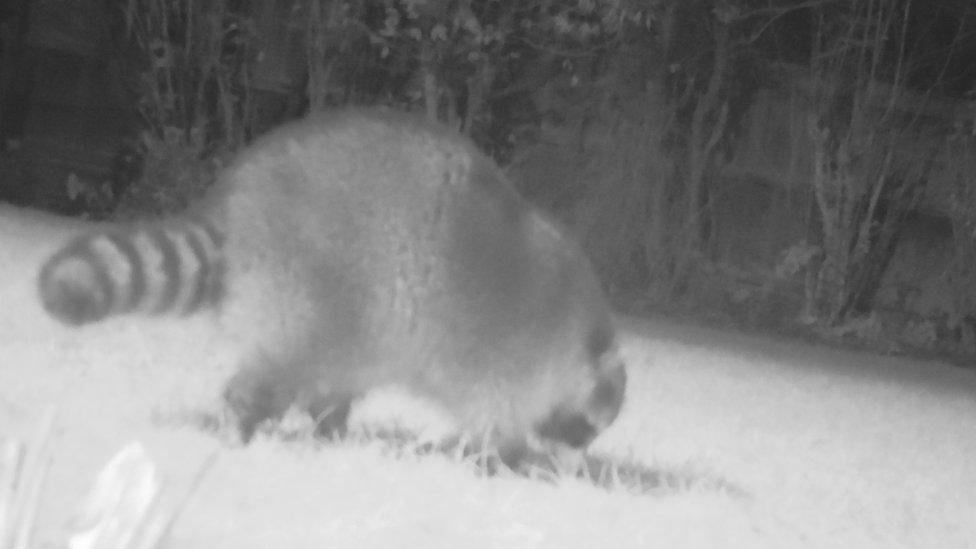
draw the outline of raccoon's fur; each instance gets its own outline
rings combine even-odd
[[[260,139],[237,157],[211,192],[187,216],[156,224],[120,226],[81,236],[54,255],[41,269],[38,288],[46,310],[68,324],[77,325],[128,312],[182,314],[218,303],[223,326],[246,340],[251,358],[228,382],[224,396],[246,441],[258,424],[297,403],[316,415],[332,412],[328,425],[340,429],[352,400],[377,385],[399,384],[438,401],[472,434],[488,434],[507,457],[518,457],[533,438],[580,448],[615,419],[622,402],[627,375],[617,353],[609,310],[590,265],[582,251],[555,222],[522,200],[493,163],[454,132],[403,114],[351,110],[290,124]]]

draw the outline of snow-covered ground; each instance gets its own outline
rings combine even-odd
[[[631,359],[630,407],[598,446],[621,451],[627,447],[646,460],[668,464],[690,459],[746,491],[762,513],[815,547],[971,547],[976,545],[976,373],[937,363],[848,352],[787,341],[745,336],[659,322],[633,321],[627,346]]]
[[[243,449],[226,449],[210,435],[169,420],[183,410],[212,404],[236,359],[234,347],[218,339],[207,315],[178,320],[123,319],[80,330],[68,330],[49,320],[37,306],[33,281],[39,263],[75,225],[4,207],[0,219],[0,434],[27,437],[49,403],[58,406],[52,469],[43,496],[38,525],[40,546],[58,541],[102,464],[132,439],[143,442],[174,493],[181,493],[206,458],[215,452],[218,458],[176,520],[170,547],[795,547],[968,547],[976,542],[976,374],[940,364],[846,352],[792,342],[730,334],[660,321],[621,320],[630,375],[627,402],[619,420],[593,445],[593,454],[637,461],[655,470],[722,481],[733,489],[720,491],[707,484],[645,494],[609,491],[573,479],[555,485],[519,477],[479,478],[468,467],[442,456],[395,458],[382,443],[323,445],[262,439]]]

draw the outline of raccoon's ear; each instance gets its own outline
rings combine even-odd
[[[596,425],[599,431],[606,428],[616,419],[624,402],[627,382],[626,366],[619,354],[619,350],[614,346],[601,356],[601,364],[596,383],[591,392],[587,401],[586,407],[589,420]]]
[[[613,328],[608,324],[601,323],[591,328],[588,332],[586,338],[586,350],[590,359],[593,360],[595,365],[604,360],[606,356],[614,351],[616,346],[615,339],[615,334]]]

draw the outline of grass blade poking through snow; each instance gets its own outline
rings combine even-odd
[[[50,439],[56,413],[53,408],[47,410],[29,445],[25,446],[20,440],[9,439],[4,442],[2,450],[2,463],[0,463],[0,548],[9,549],[26,549],[30,547],[38,503],[51,460],[50,449]]]

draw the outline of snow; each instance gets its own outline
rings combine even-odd
[[[937,363],[853,353],[795,342],[727,333],[659,320],[620,319],[629,373],[627,402],[617,422],[594,443],[591,454],[607,460],[631,460],[689,483],[641,494],[620,486],[610,490],[569,478],[554,484],[518,476],[482,477],[469,465],[442,454],[396,456],[383,441],[324,443],[260,438],[244,449],[230,449],[210,434],[169,419],[213,405],[237,359],[234,348],[217,337],[207,315],[177,320],[120,319],[77,331],[61,327],[40,311],[33,285],[39,263],[73,227],[39,215],[0,211],[0,418],[0,434],[27,438],[49,404],[58,406],[52,469],[43,494],[37,533],[40,547],[56,545],[103,464],[134,439],[143,442],[172,495],[184,491],[204,460],[215,452],[218,458],[178,516],[170,538],[170,547],[896,547],[967,547],[976,541],[976,373]]]

